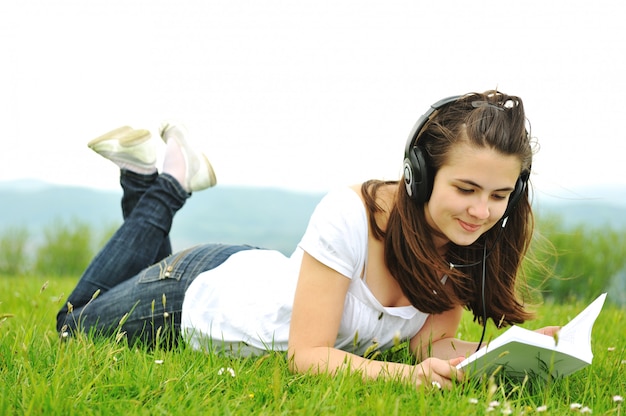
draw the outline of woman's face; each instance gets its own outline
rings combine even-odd
[[[513,190],[521,170],[521,161],[515,156],[502,154],[495,150],[485,147],[475,147],[462,140],[450,149],[447,160],[435,175],[433,189],[430,199],[426,204],[426,217],[429,225],[443,234],[446,238],[436,237],[435,242],[437,247],[441,248],[450,241],[461,246],[470,245],[493,226],[503,215],[506,209],[509,197]]]

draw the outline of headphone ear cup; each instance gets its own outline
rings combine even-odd
[[[443,99],[431,105],[427,112],[420,117],[415,124],[409,136],[405,146],[404,173],[404,181],[407,193],[410,199],[417,203],[424,203],[429,200],[432,190],[433,175],[427,168],[426,158],[422,147],[417,145],[418,138],[419,138],[423,128],[427,124],[434,112],[449,104],[458,100],[462,96],[451,96]]]
[[[429,171],[425,156],[421,147],[417,146],[413,146],[408,153],[404,163],[404,180],[407,192],[410,198],[417,203],[424,203],[428,201],[432,192],[432,176]]]
[[[504,214],[502,218],[507,218],[520,200],[526,192],[527,184],[529,176],[528,172],[523,172],[518,178],[514,189],[512,193],[510,194],[508,204]]]

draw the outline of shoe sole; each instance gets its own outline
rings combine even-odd
[[[98,144],[109,141],[117,141],[121,147],[128,147],[140,144],[150,139],[151,135],[149,131],[144,129],[135,130],[128,126],[122,126],[92,140],[88,143],[88,147],[93,149],[98,147]]]
[[[217,184],[217,180],[216,175],[213,168],[208,159],[203,152],[201,155],[204,161],[204,166],[208,169],[205,171],[199,170],[196,175],[189,180],[189,187],[192,192],[198,191],[212,187]]]
[[[154,147],[147,143],[151,138],[150,132],[144,129],[136,130],[128,126],[123,126],[109,132],[89,142],[88,147],[105,158],[111,160],[119,166],[139,172],[144,171],[152,171],[156,162],[156,155]]]

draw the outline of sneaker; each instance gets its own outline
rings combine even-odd
[[[142,129],[136,130],[128,126],[122,126],[88,142],[88,147],[104,157],[112,161],[122,169],[127,169],[142,174],[150,174],[156,171],[156,150],[154,142],[150,140],[151,136],[149,131]]]
[[[166,144],[171,139],[175,140],[180,148],[184,158],[186,171],[184,188],[189,192],[199,191],[216,185],[217,181],[215,173],[212,166],[205,155],[201,152],[193,148],[185,138],[188,134],[186,130],[182,125],[170,121],[162,123],[159,132],[162,139]]]

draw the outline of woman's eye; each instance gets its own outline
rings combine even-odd
[[[474,190],[460,187],[457,187],[458,192],[462,193],[463,194],[469,194],[473,192],[473,191]]]
[[[499,201],[504,200],[508,197],[505,195],[494,194],[492,197],[494,197],[492,198]]]

